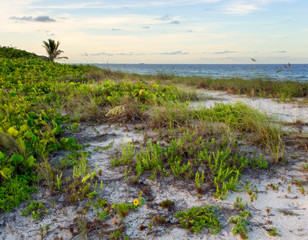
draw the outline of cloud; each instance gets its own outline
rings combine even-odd
[[[112,53],[104,52],[89,54],[91,56],[131,56],[136,55],[134,56],[149,55],[188,55],[189,53],[190,52],[176,51],[175,52],[171,52],[153,53],[136,53],[132,52],[124,53]]]
[[[26,17],[27,16],[22,17],[18,17],[14,16],[9,18],[12,20],[23,21],[40,22],[56,22],[56,20],[51,18],[48,16],[42,16],[34,17],[30,16]]]
[[[42,31],[48,36],[54,36],[56,35],[48,30],[44,30],[46,31],[42,30],[37,30],[38,32]]]
[[[132,52],[126,53],[116,53],[114,54],[105,52],[102,52],[98,53],[88,54],[91,56],[129,56],[136,55]]]
[[[175,52],[170,52],[158,53],[161,55],[187,55],[190,53],[188,52],[177,51]]]
[[[275,53],[287,53],[287,51],[285,50],[280,50],[282,51],[278,51]]]
[[[120,31],[122,29],[115,28],[110,29],[113,31]]]
[[[103,52],[98,53],[88,54],[91,56],[114,56],[114,54]]]
[[[111,1],[107,2],[103,1],[81,2],[61,4],[48,5],[44,4],[37,4],[31,6],[32,8],[41,9],[98,9],[130,9],[156,7],[163,7],[168,6],[166,7],[174,6],[172,7],[181,6],[188,6],[207,3],[217,3],[223,0],[196,0],[192,1],[182,0],[154,0],[152,1],[147,1],[147,5],[142,1],[127,1],[119,2],[115,3]]]
[[[132,52],[128,53],[119,53],[114,55],[123,56],[131,56],[135,54]]]
[[[173,20],[175,19],[171,16],[169,15],[166,15],[162,16],[158,18],[157,19],[157,20],[164,21],[168,21],[170,25],[171,24],[180,24],[180,22],[176,20]]]
[[[260,8],[255,5],[251,4],[235,4],[231,6],[226,8],[226,12],[230,14],[234,14],[243,15],[248,14],[255,11],[259,9]]]
[[[251,13],[260,10],[266,10],[266,6],[267,6],[274,3],[281,2],[291,2],[295,0],[292,0],[244,0],[231,0],[229,1],[225,1],[227,2],[223,7],[224,11],[229,14],[242,15],[250,14]]]
[[[150,27],[149,26],[146,26],[142,27],[142,29],[150,29]]]
[[[165,21],[171,21],[172,19],[172,17],[168,15],[165,15],[160,17],[159,16],[158,20]]]
[[[35,18],[34,17],[33,21],[40,22],[56,22],[56,20],[51,18],[48,16],[39,16]]]
[[[227,54],[234,53],[238,53],[238,51],[224,51],[220,52],[214,52],[214,54],[219,54],[217,55],[222,54]]]

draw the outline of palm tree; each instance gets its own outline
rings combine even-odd
[[[60,44],[60,42],[59,41],[55,42],[54,40],[50,39],[47,40],[49,41],[43,41],[43,47],[46,49],[48,56],[49,59],[54,62],[55,59],[69,59],[66,57],[59,57],[60,54],[64,52],[63,51],[58,49]]]

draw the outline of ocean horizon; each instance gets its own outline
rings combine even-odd
[[[95,63],[91,64],[103,69],[108,69],[114,71],[120,71],[128,73],[134,73],[144,75],[155,75],[160,73],[186,77],[189,76],[209,77],[216,78],[232,78],[237,77],[246,79],[261,78],[271,79],[285,81],[299,81],[304,82],[308,81],[308,64],[267,64],[148,64],[144,63],[136,64],[103,64]]]

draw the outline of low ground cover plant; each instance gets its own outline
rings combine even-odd
[[[145,83],[138,78],[128,82],[123,79],[114,79],[121,76],[125,79],[125,75],[119,73],[115,74],[92,66],[58,64],[15,49],[1,48],[0,67],[0,178],[0,210],[8,211],[24,200],[30,199],[30,194],[36,190],[35,184],[42,176],[47,180],[47,184],[51,190],[56,184],[59,191],[61,180],[50,165],[48,157],[50,153],[60,150],[70,151],[80,149],[78,143],[71,137],[66,138],[60,135],[65,131],[74,131],[74,125],[70,128],[70,122],[87,121],[97,122],[108,121],[134,121],[143,119],[145,114],[149,109],[151,105],[160,105],[164,101],[186,101],[192,99],[198,99],[196,95],[181,91],[172,86],[164,86],[154,83]],[[124,110],[116,114],[112,114],[112,109],[117,107]],[[80,162],[71,160],[74,165]]]
[[[181,211],[176,214],[175,217],[178,218],[182,227],[191,231],[195,233],[199,233],[202,228],[207,227],[210,229],[211,233],[217,233],[221,230],[222,226],[219,220],[218,221],[218,217],[215,213],[215,209],[216,210],[215,206],[207,205],[206,206],[200,207],[193,207],[190,209],[185,211]]]
[[[244,156],[240,156],[236,152],[231,150],[226,143],[213,140],[208,141],[196,133],[187,131],[181,136],[170,136],[167,145],[163,145],[159,142],[155,143],[149,141],[145,147],[132,143],[128,143],[122,147],[122,153],[114,158],[111,163],[113,166],[126,165],[135,171],[130,171],[131,178],[135,181],[145,172],[151,172],[152,174],[150,178],[153,179],[158,175],[163,176],[167,176],[171,174],[177,179],[181,179],[195,182],[197,189],[201,189],[205,182],[216,189],[215,197],[223,199],[227,196],[229,190],[238,191],[245,189],[250,185],[246,185],[243,189],[238,188],[241,185],[240,176],[244,169],[248,167],[250,162],[256,167],[255,162],[260,162],[259,168],[264,168],[262,156],[257,159],[250,159]]]
[[[22,215],[25,216],[30,216],[34,219],[39,220],[43,214],[48,214],[48,211],[46,207],[42,203],[37,201],[33,201],[31,204],[22,210]]]
[[[72,75],[78,78],[83,78],[83,74],[88,71],[89,67],[81,66],[72,66],[53,63],[44,60],[40,58],[30,57],[26,54],[15,49],[13,54],[12,50],[4,49],[11,52],[14,57],[7,53],[1,54],[12,58],[0,57],[0,174],[0,211],[8,211],[25,200],[30,200],[30,194],[37,190],[34,184],[38,179],[38,173],[47,176],[49,181],[53,181],[53,174],[48,161],[48,154],[61,149],[64,150],[79,149],[79,146],[73,138],[60,137],[65,128],[64,124],[68,123],[68,117],[61,115],[57,105],[57,98],[54,97],[53,89],[56,84],[59,77],[65,75]],[[3,48],[1,48],[1,53],[4,53]]]

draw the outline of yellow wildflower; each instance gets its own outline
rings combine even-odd
[[[139,205],[139,200],[137,199],[134,200],[134,205],[137,206]]]

